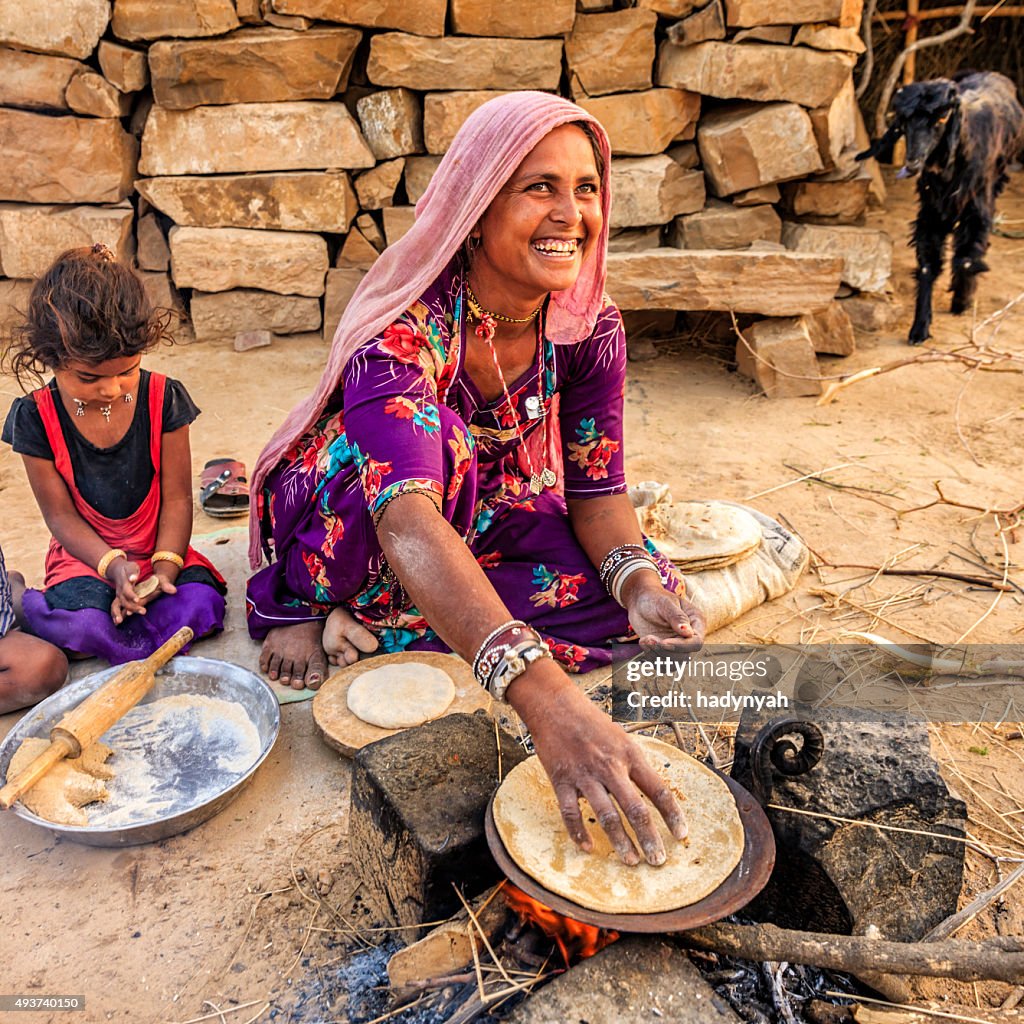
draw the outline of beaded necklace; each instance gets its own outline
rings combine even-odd
[[[546,464],[537,473],[530,454],[523,442],[524,431],[522,419],[513,404],[496,351],[493,340],[498,320],[508,323],[526,323],[537,318],[542,306],[538,307],[525,318],[512,318],[486,310],[479,303],[466,280],[467,303],[471,316],[479,322],[475,332],[486,344],[501,385],[506,407],[514,418],[514,425],[525,459],[529,476],[529,487],[531,494],[538,495],[546,487],[553,487],[557,481],[557,476]],[[544,418],[543,451],[547,453],[548,439],[548,423],[543,401],[544,370],[541,326],[539,318],[537,324],[537,359],[538,395],[526,397],[525,404],[528,419]]]

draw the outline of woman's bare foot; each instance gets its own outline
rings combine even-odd
[[[372,632],[357,621],[347,609],[337,606],[329,615],[323,629],[322,644],[331,665],[350,665],[358,661],[360,652],[371,653],[377,649],[378,641]]]
[[[297,689],[317,689],[325,679],[327,668],[327,657],[321,642],[324,626],[320,619],[271,629],[265,638],[260,659],[260,667],[270,678]]]

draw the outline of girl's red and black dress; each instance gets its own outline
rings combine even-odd
[[[2,438],[20,454],[52,460],[67,487],[77,511],[111,548],[122,548],[140,567],[140,579],[151,574],[161,506],[160,472],[163,435],[187,426],[200,413],[182,384],[160,374],[142,371],[135,415],[125,436],[113,446],[100,449],[82,436],[62,404],[54,381],[14,403],[5,423]],[[52,538],[46,558],[43,590],[26,589],[22,603],[27,626],[33,633],[68,650],[102,658],[116,665],[148,655],[183,626],[189,626],[198,638],[223,629],[226,585],[212,564],[190,546],[184,556],[185,566],[176,580],[177,594],[161,596],[149,604],[145,615],[129,615],[121,625],[115,625],[109,613],[115,589],[90,566],[77,559]]]

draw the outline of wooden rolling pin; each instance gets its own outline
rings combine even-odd
[[[21,795],[33,786],[57,763],[67,757],[78,757],[85,748],[97,740],[147,694],[154,684],[156,671],[164,665],[193,638],[193,630],[184,626],[145,660],[132,662],[125,665],[63,718],[50,732],[51,745],[36,758],[16,777],[0,789],[0,808],[9,809]]]

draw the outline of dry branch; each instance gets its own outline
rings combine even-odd
[[[960,981],[997,980],[1015,984],[1024,980],[1024,937],[1002,937],[982,942],[958,940],[923,943],[903,943],[857,936],[831,935],[782,929],[770,924],[744,925],[718,923],[681,933],[680,940],[687,946],[759,962],[772,961],[806,964],[860,975],[866,972],[952,978]]]

